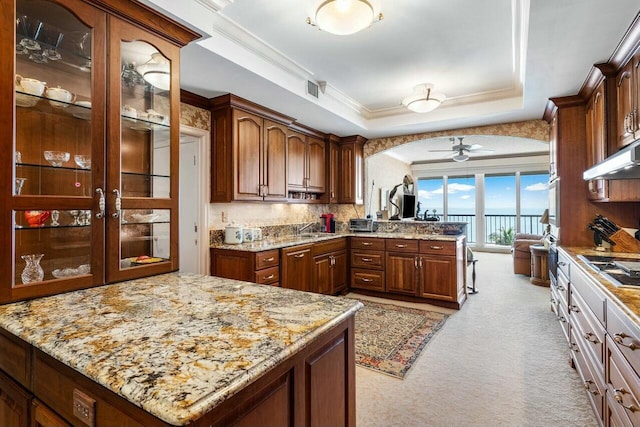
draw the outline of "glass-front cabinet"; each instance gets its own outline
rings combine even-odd
[[[13,14],[10,6],[0,8],[0,54],[3,60],[0,71],[1,184],[3,207],[0,214],[2,257],[0,261],[0,303],[177,270],[178,266],[177,193],[179,81],[179,47],[196,36],[183,28],[169,39],[122,20],[91,2],[76,0],[15,0]],[[139,6],[125,6],[135,13]]]

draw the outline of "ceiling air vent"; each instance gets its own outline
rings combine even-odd
[[[309,80],[307,82],[307,93],[312,96],[316,98],[320,97],[319,96],[319,85],[316,83]]]

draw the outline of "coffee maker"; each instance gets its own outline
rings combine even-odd
[[[335,223],[334,214],[330,213],[325,213],[321,215],[322,221],[322,226],[321,231],[329,233],[335,233]]]

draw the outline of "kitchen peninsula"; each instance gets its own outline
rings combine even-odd
[[[362,305],[356,300],[295,291],[207,276],[170,273],[162,275],[0,306],[0,367],[11,379],[0,373],[1,383],[20,409],[27,413],[29,406],[42,409],[42,401],[49,414],[73,425],[226,425],[238,423],[285,425],[354,425],[355,418],[354,314]],[[31,417],[38,418],[38,409],[32,409]]]

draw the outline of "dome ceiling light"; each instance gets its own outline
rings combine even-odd
[[[327,32],[338,35],[349,35],[362,30],[383,19],[382,13],[376,12],[372,1],[366,0],[323,0],[314,8],[313,19],[309,16],[306,21],[309,25],[316,26],[320,29]]]
[[[170,90],[170,65],[168,60],[159,52],[156,52],[151,55],[151,59],[147,62],[137,67],[136,70],[147,82],[161,90]]]
[[[419,113],[424,113],[432,111],[440,106],[445,99],[446,98],[444,94],[433,93],[432,91],[434,87],[433,84],[427,83],[415,86],[413,94],[403,99],[402,104],[410,110]]]

